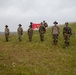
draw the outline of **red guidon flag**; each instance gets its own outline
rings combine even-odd
[[[32,28],[33,30],[37,28],[40,28],[38,27],[42,24],[39,24],[33,23]]]

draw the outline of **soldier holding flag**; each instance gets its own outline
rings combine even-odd
[[[43,26],[44,24],[45,28],[49,26],[48,25],[44,20],[43,22]]]
[[[30,22],[30,25],[28,31],[28,36],[30,43],[32,41],[32,37],[33,33],[32,24],[34,23]]]
[[[44,41],[44,35],[46,31],[45,27],[41,21],[41,26],[39,27],[40,39],[42,41]]]

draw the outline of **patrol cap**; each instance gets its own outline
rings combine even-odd
[[[42,21],[45,22],[45,20]]]
[[[65,21],[65,25],[68,25],[70,23],[66,22]]]
[[[54,21],[53,24],[58,24],[58,22],[56,21]]]
[[[18,26],[22,26],[20,23]]]
[[[8,25],[5,25],[5,27],[8,27]]]
[[[32,22],[29,23],[32,24]]]

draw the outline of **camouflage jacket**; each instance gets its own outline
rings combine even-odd
[[[53,26],[52,29],[52,34],[58,34],[59,36],[60,30],[61,29],[57,26]]]
[[[9,32],[9,28],[5,28],[5,34],[8,34],[9,36],[10,30]]]
[[[33,29],[31,28],[28,29],[28,33],[29,37],[31,35],[33,35]]]
[[[39,32],[40,34],[44,34],[46,31],[45,26],[41,25],[39,28]]]
[[[23,35],[23,29],[20,27],[19,26],[17,30],[18,34]]]
[[[48,24],[46,23],[42,24],[46,27],[48,27]]]
[[[63,34],[66,33],[72,35],[72,31],[70,27],[69,26],[65,26],[63,29]]]

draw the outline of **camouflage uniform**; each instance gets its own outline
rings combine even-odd
[[[10,34],[8,26],[6,24],[5,28],[6,26],[5,31],[5,37],[7,43],[9,36],[9,34]]]
[[[71,34],[72,36],[72,31],[70,27],[68,26],[68,22],[66,22],[65,25],[66,25],[63,29],[63,34],[65,42],[65,45],[68,46],[69,46],[70,38]]]
[[[58,40],[59,32],[60,34],[59,30],[60,30],[58,26],[55,24],[59,24],[55,21],[54,23],[55,25],[52,27],[52,35],[54,40],[53,41],[54,44],[57,44]]]
[[[40,37],[41,41],[44,41],[44,35],[46,31],[45,27],[41,22],[41,26],[39,28]]]
[[[23,30],[21,26],[23,25],[19,24],[19,26],[17,30],[18,34],[18,38],[20,42],[22,40]]]
[[[48,27],[48,24],[44,21],[43,20],[43,25],[46,27]]]
[[[31,21],[28,31],[28,36],[30,43],[32,40],[33,31],[32,27],[32,23]]]

